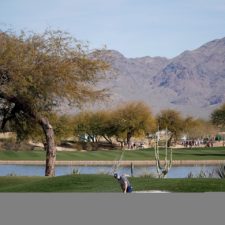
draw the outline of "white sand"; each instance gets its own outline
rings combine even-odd
[[[158,190],[148,190],[150,191],[146,190],[142,190],[144,191],[133,191],[133,193],[170,193],[172,192]]]

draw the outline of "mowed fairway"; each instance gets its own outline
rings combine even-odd
[[[106,175],[66,175],[68,176],[50,177],[0,177],[0,192],[79,192],[88,192],[92,193],[109,192],[121,192],[120,188],[116,180],[112,176]],[[144,191],[157,190],[173,192],[225,192],[225,179],[196,179],[198,178],[190,179],[157,179],[146,177],[131,177],[130,180],[135,191]]]
[[[225,147],[216,147],[214,148],[204,148],[182,149],[173,149],[173,160],[225,160]],[[57,152],[57,160],[70,161],[77,160],[81,161],[90,160],[96,161],[119,160],[121,154],[121,150],[111,150],[107,151],[100,150],[96,151],[91,151],[83,152],[75,151],[73,152],[69,151]],[[13,160],[17,161],[24,160],[29,160],[33,161],[40,160],[45,160],[45,151],[0,151],[0,160]],[[155,158],[154,153],[154,149],[146,149],[142,150],[131,150],[125,151],[122,160],[154,160]],[[164,156],[163,151],[161,154],[162,158]]]

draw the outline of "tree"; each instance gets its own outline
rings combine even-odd
[[[88,135],[88,138],[92,141],[90,142],[95,142],[95,137],[97,137],[98,133],[98,129],[96,125],[95,124],[94,117],[94,113],[90,111],[85,111],[87,112],[82,112],[75,116],[74,121],[75,126],[74,130],[76,135],[80,136],[84,135]]]
[[[178,111],[170,109],[165,109],[167,110],[162,110],[156,117],[157,122],[159,127],[159,129],[165,129],[167,128],[172,134],[169,140],[168,141],[168,146],[172,145],[171,144],[172,138],[176,139],[174,140],[176,141],[179,135],[182,130],[182,123],[183,119],[181,115]]]
[[[223,131],[224,131],[225,127],[225,104],[222,105],[218,108],[213,111],[211,115],[211,119],[212,125],[213,123],[216,127],[217,125],[218,130]],[[223,138],[223,146],[224,144],[224,134],[223,137],[220,138]]]
[[[74,133],[74,128],[72,125],[73,121],[72,116],[68,115],[60,115],[60,116],[56,114],[52,114],[49,118],[50,121],[54,129],[55,139],[57,143],[61,143],[63,139],[64,140],[73,137]]]
[[[102,111],[93,112],[90,122],[90,127],[92,131],[92,133],[96,136],[97,140],[98,141],[102,136],[108,143],[112,144],[112,139],[111,139],[114,134],[113,135],[114,128],[113,130],[111,115],[111,111],[100,110]],[[100,138],[97,138],[98,137]]]
[[[209,121],[208,121],[201,119],[195,119],[191,117],[188,117],[184,119],[183,124],[183,129],[182,129],[184,133],[188,135],[188,138],[200,138],[207,137],[211,135],[216,133],[216,130],[214,125]]]
[[[18,35],[10,31],[0,31],[0,97],[1,129],[3,129],[8,121],[13,121],[22,128],[27,124],[37,124],[41,127],[46,139],[46,165],[45,176],[53,176],[55,169],[56,149],[53,128],[49,121],[48,117],[49,113],[53,112],[56,106],[60,106],[62,102],[81,107],[84,102],[105,98],[106,94],[106,89],[97,89],[95,85],[98,81],[104,78],[104,73],[109,67],[106,63],[98,59],[98,55],[100,51],[93,51],[91,59],[89,56],[90,50],[84,45],[73,38],[65,32],[48,30],[41,34],[32,33],[26,34],[22,32]]]
[[[90,112],[92,111],[86,112],[82,112],[75,116],[74,119],[75,129],[75,134],[79,136],[80,135],[88,135],[91,142],[98,142],[102,136],[108,143],[112,144],[112,139],[111,139],[114,134],[114,129],[112,120],[111,111],[107,111],[101,110],[102,111]]]
[[[112,117],[113,117],[114,131],[117,138],[117,140],[122,139],[122,140],[126,139],[129,149],[131,146],[131,139],[133,136],[144,135],[148,132],[154,130],[155,126],[155,122],[151,112],[150,108],[142,102],[130,102],[125,105],[118,108],[113,112]]]
[[[225,104],[222,105],[218,108],[213,111],[211,115],[211,120],[213,124],[218,126],[222,128],[224,128],[225,124]]]
[[[192,118],[194,117],[189,116],[185,118],[183,122],[183,126],[182,130],[188,137],[189,138],[193,138],[200,137],[200,133],[199,128],[200,128],[202,123],[200,122],[202,121]]]

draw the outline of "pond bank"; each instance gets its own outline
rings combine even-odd
[[[84,161],[82,160],[78,161],[72,160],[74,161],[56,161],[56,165],[76,165],[80,166],[81,165],[85,166],[92,165],[113,165],[118,163],[118,161]],[[206,165],[214,165],[225,164],[225,160],[173,160],[173,165],[199,165],[203,164]],[[0,160],[0,164],[7,164],[22,165],[20,164],[29,165],[44,165],[46,160]],[[131,164],[138,166],[141,165],[155,165],[155,161],[153,160],[125,160],[119,162],[120,165],[127,166]],[[164,162],[163,160],[162,163]]]

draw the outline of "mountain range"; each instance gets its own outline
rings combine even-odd
[[[176,57],[169,59],[165,57],[152,57],[148,56],[139,58],[127,58],[117,51],[113,50],[105,50],[104,58],[111,66],[114,72],[116,72],[116,76],[108,82],[100,84],[111,88],[111,100],[110,105],[113,105],[130,101],[142,101],[150,106],[154,114],[158,113],[161,109],[174,109],[179,111],[184,115],[188,115],[200,118],[208,118],[213,110],[225,102],[225,38],[221,38],[207,43],[192,51],[185,51]],[[104,107],[109,107],[109,103]]]

